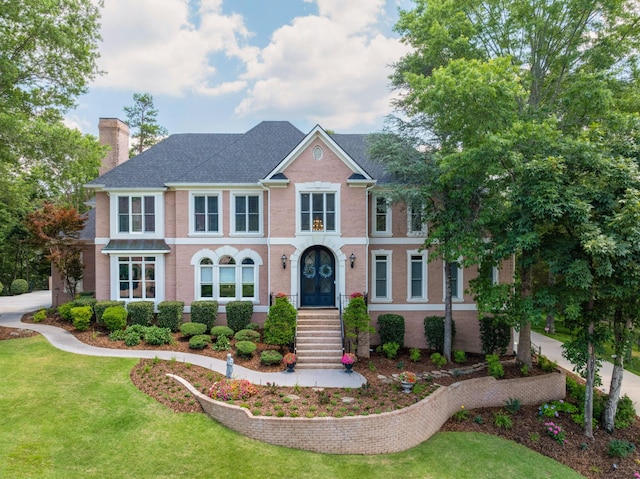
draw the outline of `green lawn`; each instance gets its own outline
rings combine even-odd
[[[136,360],[91,357],[74,355],[54,349],[43,337],[0,341],[0,477],[13,478],[194,478],[286,477],[291,478],[458,478],[576,478],[581,476],[562,465],[518,445],[487,435],[442,432],[423,444],[404,453],[375,456],[339,456],[318,454],[272,446],[243,437],[200,414],[176,414],[142,393],[131,384],[128,375]]]

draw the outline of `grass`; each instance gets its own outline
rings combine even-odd
[[[374,456],[340,456],[319,454],[273,446],[246,438],[218,424],[202,414],[175,414],[134,387],[127,377],[136,360],[79,356],[54,349],[43,337],[37,337],[0,341],[0,411],[0,477],[23,478],[93,478],[116,477],[157,478],[207,477],[225,478],[250,477],[342,478],[353,477],[386,478],[390,477],[442,479],[453,477],[464,479],[530,477],[577,478],[582,476],[554,461],[513,443],[492,436],[470,433],[440,433],[421,445],[403,453]]]

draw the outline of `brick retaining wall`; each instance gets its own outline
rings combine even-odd
[[[467,410],[485,407],[501,407],[510,398],[518,399],[524,405],[539,404],[565,398],[565,373],[557,372],[541,376],[499,381],[492,377],[477,378],[458,382],[446,387],[442,386],[425,399],[409,407],[394,411],[368,416],[308,418],[278,418],[262,416],[254,416],[245,408],[214,400],[203,394],[182,378],[170,375],[187,387],[210,417],[245,436],[272,444],[316,452],[334,454],[383,454],[403,451],[422,443],[436,433],[452,414],[460,410],[462,406]]]

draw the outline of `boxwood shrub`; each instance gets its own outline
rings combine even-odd
[[[73,300],[74,307],[75,306],[90,306],[93,314],[93,311],[94,307],[97,302],[96,298],[90,297],[80,296]]]
[[[189,343],[189,348],[194,349],[204,349],[207,345],[211,343],[211,336],[204,334],[198,334],[200,335],[195,335],[190,338]]]
[[[234,333],[232,329],[226,326],[214,326],[211,330],[211,335],[215,337],[224,336],[228,338],[232,337]]]
[[[96,321],[100,324],[104,324],[103,323],[102,317],[104,312],[108,307],[115,306],[123,306],[124,308],[125,303],[124,301],[106,300],[104,301],[99,301],[95,303],[94,308],[94,312],[96,317]]]
[[[93,315],[93,311],[91,306],[78,306],[72,308],[70,310],[74,327],[79,331],[85,331],[89,328]]]
[[[378,330],[381,340],[381,344],[393,343],[397,343],[400,347],[404,347],[405,324],[405,320],[403,316],[395,314],[382,314],[377,319]]]
[[[275,350],[263,350],[260,355],[260,362],[265,365],[270,366],[268,365],[273,365],[280,364],[282,360],[283,356],[279,351]]]
[[[206,334],[207,328],[206,324],[194,322],[187,322],[180,325],[180,330],[183,336],[189,338],[193,336]]]
[[[249,329],[243,329],[234,334],[234,338],[238,341],[246,341],[259,342],[261,336],[259,332]]]
[[[256,349],[257,349],[257,345],[253,342],[249,341],[238,341],[235,346],[238,355],[244,357],[251,357]]]
[[[111,306],[107,308],[102,315],[102,319],[105,325],[109,331],[114,331],[120,329],[124,329],[126,325],[127,321],[127,312],[124,306],[117,305],[119,306]]]
[[[250,301],[232,301],[226,304],[227,325],[235,332],[245,329],[251,321],[253,313],[253,303]]]
[[[73,317],[71,314],[71,310],[74,306],[73,302],[67,302],[58,306],[57,311],[60,316],[66,321],[71,322],[73,321]]]
[[[209,332],[214,325],[217,318],[218,310],[218,302],[210,300],[203,300],[201,301],[194,301],[191,305],[191,322],[205,324],[207,328],[206,331]]]
[[[150,326],[153,318],[154,302],[152,301],[135,301],[127,304],[126,308],[128,312],[130,324],[136,324],[146,326]]]
[[[183,314],[184,302],[180,301],[164,301],[158,304],[158,309],[157,322],[159,327],[164,327],[168,328],[173,332],[178,332],[180,325],[183,321]]]
[[[13,280],[10,286],[10,293],[13,295],[20,295],[26,293],[28,290],[28,284],[26,280],[24,279],[16,279],[14,280]]]

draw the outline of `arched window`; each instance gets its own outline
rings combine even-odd
[[[235,300],[248,300],[257,301],[259,296],[258,277],[258,270],[262,262],[259,256],[255,252],[248,250],[238,251],[215,251],[203,250],[195,255],[192,260],[195,270],[195,293],[196,299],[211,299],[225,302]]]

